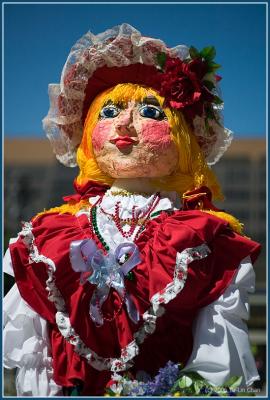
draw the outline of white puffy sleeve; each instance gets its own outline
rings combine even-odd
[[[193,332],[194,340],[193,351],[184,370],[196,371],[210,383],[216,386],[222,385],[232,376],[243,376],[241,386],[250,385],[256,380],[260,379],[252,353],[251,353],[247,327],[244,321],[249,319],[249,305],[248,294],[255,291],[255,274],[249,257],[246,257],[240,264],[236,274],[231,284],[219,298],[218,300],[207,306],[200,311],[194,323]]]
[[[36,313],[21,297],[16,284],[14,285],[4,298],[3,311],[4,326],[3,337],[3,356],[4,368],[11,369],[18,368],[16,376],[16,384],[17,396],[53,396],[62,394],[62,388],[55,383],[52,377],[52,359],[50,355],[50,344],[47,331],[47,322]],[[9,250],[8,250],[4,258],[3,267],[3,271],[13,276],[13,270]]]

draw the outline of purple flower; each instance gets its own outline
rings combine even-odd
[[[173,362],[169,361],[166,365],[165,367],[160,369],[159,372],[153,380],[148,382],[144,384],[145,386],[145,395],[162,395],[167,393],[175,382],[179,376],[179,368],[178,364],[174,364]]]

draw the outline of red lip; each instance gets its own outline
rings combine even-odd
[[[120,148],[124,148],[132,144],[134,144],[138,143],[138,140],[131,138],[133,137],[127,136],[118,136],[118,137],[111,139],[110,142],[115,144],[117,148],[122,149]]]

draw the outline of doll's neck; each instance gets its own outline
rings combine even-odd
[[[127,191],[131,193],[137,192],[141,192],[151,194],[155,192],[156,191],[152,183],[150,178],[120,178],[115,180],[111,188],[112,191],[120,191],[122,190]]]

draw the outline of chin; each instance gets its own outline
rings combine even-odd
[[[143,151],[138,148],[134,148],[130,154],[119,154],[119,152],[103,152],[96,156],[96,160],[101,170],[105,173],[113,178],[161,178],[172,174],[177,169],[178,161],[178,155],[176,151],[160,152],[154,152],[149,149],[144,148]]]
[[[114,162],[112,165],[100,165],[101,170],[105,173],[111,177],[116,179],[121,178],[161,178],[172,174],[176,170],[176,166],[174,165],[168,168],[168,164],[164,165],[152,163],[150,164],[137,164],[133,162],[129,166],[128,164],[124,165],[121,163]]]

